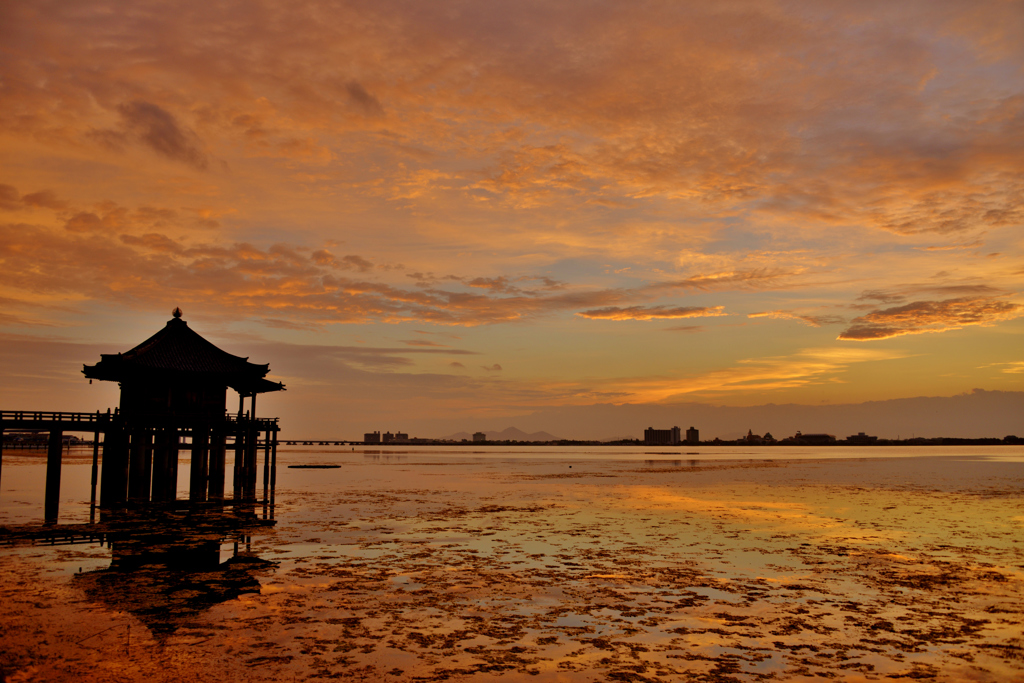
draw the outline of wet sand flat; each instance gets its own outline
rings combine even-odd
[[[532,459],[304,450],[282,454],[282,462],[342,464],[337,470],[279,470],[274,526],[245,531],[236,556],[233,541],[221,546],[221,563],[195,570],[163,560],[182,547],[181,535],[139,528],[156,549],[128,571],[110,572],[111,548],[97,545],[0,547],[0,664],[8,680],[93,680],[642,681],[881,680],[1024,681],[1024,462],[974,457],[690,460],[651,455],[642,460]],[[210,525],[196,530],[208,547],[225,539]]]

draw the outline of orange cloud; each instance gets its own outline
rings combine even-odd
[[[775,310],[748,314],[748,318],[754,318],[765,317],[777,319],[788,319],[798,321],[812,327],[820,327],[824,324],[836,324],[845,322],[844,319],[838,316],[805,315],[783,310]]]
[[[722,307],[613,306],[630,300],[649,299],[664,291],[665,282],[626,289],[572,288],[546,277],[432,277],[414,273],[417,284],[413,289],[346,274],[354,269],[364,276],[373,264],[356,254],[338,258],[325,249],[309,249],[279,244],[263,248],[244,242],[225,244],[174,238],[162,233],[116,234],[118,228],[138,229],[137,213],[116,207],[87,220],[76,213],[72,217],[81,230],[56,230],[37,225],[17,224],[0,225],[0,245],[7,286],[57,296],[72,293],[79,298],[126,303],[146,307],[163,303],[170,297],[185,306],[191,301],[259,317],[276,327],[376,320],[385,322],[418,321],[465,326],[522,320],[601,305],[609,310],[589,309],[583,315],[593,317],[674,318],[723,315]],[[750,278],[699,276],[667,285],[672,289],[690,287],[690,282],[719,284],[742,283]]]
[[[797,268],[765,267],[761,268],[694,275],[680,280],[668,280],[651,285],[647,288],[652,291],[673,289],[709,291],[723,288],[762,289],[785,286],[805,270]]]
[[[480,7],[419,6],[387,1],[371,4],[299,2],[286,12],[272,7],[251,13],[232,1],[218,6],[183,0],[173,12],[154,8],[147,23],[84,3],[48,7],[44,21],[34,6],[14,6],[6,15],[5,101],[0,126],[58,146],[139,148],[185,168],[220,172],[211,161],[239,147],[278,151],[282,170],[340,161],[321,178],[334,188],[356,176],[365,192],[372,182],[385,197],[434,204],[444,195],[513,207],[576,205],[626,207],[655,198],[685,203],[694,212],[748,211],[786,218],[803,217],[826,225],[865,224],[899,234],[956,233],[1019,224],[1023,137],[1019,123],[1024,101],[993,61],[1014,68],[1021,60],[1020,36],[1006,2],[980,0],[969,7],[936,12],[928,1],[901,2],[899,11],[866,13],[853,5],[831,4],[812,14],[750,2],[728,7],[645,2],[631,11],[615,5],[521,3],[501,7],[501,22]],[[914,25],[913,40],[891,26]]]
[[[859,349],[819,348],[802,350],[789,356],[744,359],[735,366],[680,378],[662,378],[632,379],[619,382],[612,380],[604,383],[607,387],[629,394],[629,402],[659,402],[691,394],[716,394],[785,389],[829,382],[854,364],[900,358],[904,356],[903,352]]]
[[[636,306],[630,307],[608,307],[579,312],[575,315],[590,319],[623,320],[679,319],[684,318],[726,316],[723,306],[707,307]]]
[[[1024,305],[993,297],[965,297],[940,301],[917,301],[900,306],[876,311],[854,319],[850,327],[841,333],[838,338],[842,340],[867,341],[883,339],[910,334],[931,333],[960,329],[966,326],[989,325],[1024,315]]]
[[[903,351],[862,348],[805,348],[791,355],[743,359],[731,366],[685,376],[657,376],[595,379],[584,382],[547,382],[539,385],[549,396],[549,400],[557,400],[561,403],[586,403],[595,401],[638,404],[677,401],[690,396],[717,396],[790,389],[836,382],[842,374],[857,364],[904,358],[907,354]]]
[[[416,322],[466,326],[529,321],[543,348],[566,328],[541,322],[559,316],[614,320],[687,319],[712,303],[813,326],[838,323],[830,306],[853,299],[846,337],[875,338],[1002,320],[1018,314],[1006,292],[1020,291],[1024,180],[1024,99],[1018,83],[1024,43],[1016,5],[1000,0],[816,4],[813,12],[793,4],[754,2],[519,3],[293,2],[287,5],[181,0],[127,13],[84,0],[73,3],[5,3],[1,24],[4,106],[0,108],[0,207],[9,224],[0,226],[0,294],[40,305],[35,314],[15,314],[13,324],[42,324],[43,305],[66,301],[65,322],[92,301],[125,311],[197,304],[226,323],[247,319],[274,330],[321,331],[333,323]],[[797,355],[693,381],[707,392],[765,388],[818,380],[842,365]],[[515,402],[625,399],[685,390],[673,378],[516,389]],[[719,353],[739,353],[759,336],[709,319],[706,327],[733,339]],[[476,373],[475,390],[498,383],[501,373]],[[622,347],[600,341],[611,368]],[[694,351],[694,367],[707,367],[713,354]],[[898,286],[911,277],[931,285]],[[935,286],[955,275],[962,284]],[[632,350],[653,341],[632,338]],[[984,248],[1002,256],[982,261]]]
[[[419,340],[415,339],[413,340],[400,340],[405,344],[410,346],[423,347],[446,348],[445,345],[439,344],[439,343],[427,340]]]

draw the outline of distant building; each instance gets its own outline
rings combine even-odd
[[[847,442],[853,444],[872,444],[877,442],[878,438],[877,436],[871,436],[867,435],[863,432],[858,432],[858,434],[849,436],[846,439]]]
[[[822,433],[802,434],[799,430],[793,438],[796,443],[808,445],[821,445],[834,444],[837,438],[833,435]]]
[[[699,443],[699,430],[691,426],[690,428],[686,430],[686,438],[685,440],[687,444],[692,444],[694,445]]]
[[[752,430],[748,429],[748,434],[744,437],[739,440],[747,444],[762,444],[764,441],[763,437],[752,433]]]
[[[375,431],[373,432],[364,434],[364,444],[381,444],[381,435],[379,431]]]
[[[645,429],[644,441],[645,445],[679,445],[681,442],[681,432],[680,427],[676,426],[670,429],[661,430],[652,428]]]
[[[382,443],[387,444],[392,443],[394,439],[394,435],[388,431],[382,435]]]
[[[477,432],[473,434],[473,442],[486,442],[486,434],[482,432]]]

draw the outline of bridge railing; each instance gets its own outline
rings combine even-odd
[[[110,421],[118,413],[98,412],[93,413],[57,411],[20,410],[0,410],[0,420],[9,421],[68,422],[88,422],[105,423]],[[223,418],[225,422],[233,423],[242,422],[252,422],[269,425],[275,425],[279,424],[279,418],[262,417],[250,418],[246,416],[240,418],[235,414],[228,413]],[[154,417],[161,419],[174,416],[154,415],[152,416],[141,414],[132,417],[144,419],[148,417]]]
[[[12,411],[2,410],[0,414],[0,420],[52,422],[87,422],[104,423],[109,422],[112,416],[110,413],[102,413],[98,411],[94,413],[53,411],[34,411],[18,410]]]
[[[228,413],[225,418],[225,421],[230,422],[244,422],[248,421],[253,422],[277,425],[279,421],[278,417],[270,418],[259,417],[253,418],[249,418],[247,415],[240,418],[236,414]]]

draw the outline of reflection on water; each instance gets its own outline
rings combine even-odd
[[[156,634],[172,632],[214,605],[235,599],[246,593],[259,593],[261,588],[257,575],[274,567],[275,563],[258,557],[252,550],[252,537],[271,528],[277,522],[260,518],[252,509],[204,505],[193,510],[145,509],[105,514],[99,523],[7,527],[0,540],[11,551],[50,549],[59,557],[78,561],[71,584],[92,602],[114,610],[130,613]]]
[[[280,453],[282,464],[340,464],[333,470],[282,469],[278,475],[277,527],[265,527],[257,515],[167,518],[106,527],[101,545],[0,547],[0,622],[5,626],[0,668],[25,680],[320,680],[449,680],[632,681],[857,679],[1013,681],[1024,674],[1020,625],[1024,619],[1022,464],[1000,450],[1002,460],[958,457],[852,460],[718,459],[652,458],[639,449],[629,459],[538,458],[467,453],[467,457],[407,448],[400,454],[297,448]]]
[[[114,609],[130,612],[155,633],[172,632],[213,605],[235,599],[246,593],[260,593],[260,583],[256,575],[273,567],[275,563],[257,557],[251,550],[252,535],[275,522],[260,519],[252,512],[209,510],[193,515],[162,514],[158,515],[130,514],[107,525],[110,530],[103,535],[112,556],[108,567],[76,574],[72,583],[91,600]]]

